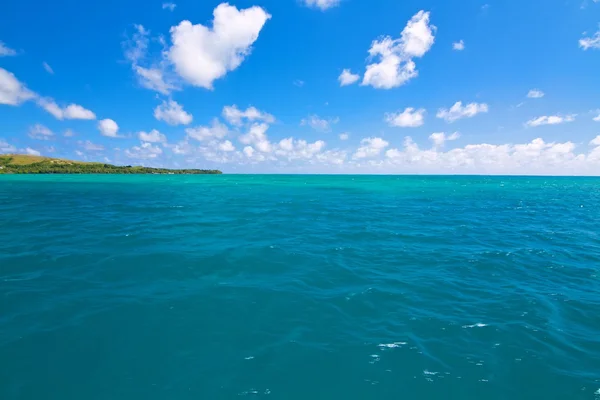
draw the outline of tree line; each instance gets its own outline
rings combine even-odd
[[[136,166],[117,166],[109,164],[95,163],[76,163],[60,160],[45,160],[28,164],[12,164],[13,158],[9,156],[0,156],[0,174],[221,174],[222,172],[218,170],[190,169],[174,169],[156,168]]]

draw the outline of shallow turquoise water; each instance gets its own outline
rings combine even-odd
[[[600,399],[600,235],[600,178],[299,176],[0,176],[0,399],[7,399],[322,399]]]

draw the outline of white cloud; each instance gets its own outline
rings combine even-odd
[[[542,91],[538,89],[532,89],[528,92],[527,97],[530,98],[540,98],[544,97],[545,93]]]
[[[162,149],[159,147],[147,142],[143,142],[140,146],[134,146],[130,149],[126,149],[125,153],[127,157],[137,159],[152,159],[156,158],[163,153]]]
[[[149,42],[148,35],[149,37],[150,32],[143,27],[145,26],[138,24],[134,24],[135,32],[131,38],[123,43],[125,54],[125,58],[130,61],[134,65],[136,65],[145,58],[148,50]]]
[[[157,106],[154,110],[154,116],[157,120],[161,120],[165,122],[170,125],[187,125],[191,123],[193,119],[192,115],[184,111],[182,106],[173,100],[167,101],[169,102],[163,101],[161,105]]]
[[[339,139],[343,141],[348,140],[349,138],[349,134],[347,133],[342,133],[339,135]]]
[[[403,112],[391,113],[385,113],[385,120],[389,126],[396,127],[418,127],[424,125],[424,115],[426,111],[424,108],[419,109],[415,109],[411,107],[407,107]]]
[[[76,134],[75,133],[73,130],[69,129],[68,129],[64,132],[64,137],[72,137]]]
[[[254,107],[249,107],[244,111],[239,110],[235,104],[231,106],[224,106],[222,113],[223,117],[231,124],[237,126],[241,126],[245,120],[250,121],[263,121],[267,123],[273,123],[275,120],[274,116],[265,112],[260,111]]]
[[[453,50],[460,51],[464,50],[465,49],[465,45],[463,40],[458,41],[460,42],[454,42],[453,45]]]
[[[230,140],[226,140],[225,141],[218,144],[218,149],[222,151],[229,152],[235,151],[235,148]]]
[[[16,51],[8,47],[1,41],[0,42],[0,57],[5,56],[14,56],[18,53]]]
[[[13,153],[17,151],[16,147],[10,144],[3,139],[0,139],[0,153]]]
[[[12,73],[4,69],[0,68],[0,104],[11,105],[16,106],[35,97],[35,93],[26,88]]]
[[[51,67],[48,63],[44,61],[42,64],[43,67],[48,73],[53,75],[54,73],[53,69]]]
[[[303,0],[303,3],[307,6],[313,8],[317,8],[321,10],[322,11],[338,6],[341,0]]]
[[[600,122],[600,110],[596,111],[598,112],[598,115],[592,119],[594,120],[592,121]]]
[[[100,131],[103,136],[111,137],[115,138],[118,137],[118,132],[119,128],[117,124],[114,120],[110,119],[104,119],[99,121],[98,126],[99,131]]]
[[[191,144],[189,142],[186,137],[185,141],[180,141],[180,142],[174,145],[166,145],[166,147],[170,147],[172,150],[174,154],[187,155],[192,153],[195,149],[195,147]]]
[[[525,123],[526,126],[531,127],[535,127],[543,125],[554,125],[569,122],[575,121],[575,116],[573,113],[572,115],[560,116],[561,115],[545,116],[541,116],[530,120]]]
[[[600,49],[600,30],[598,30],[594,35],[589,37],[585,37],[579,40],[579,46],[584,49],[582,50],[595,49]]]
[[[84,142],[79,142],[79,143],[85,150],[90,151],[102,151],[104,150],[104,146],[98,144],[94,144],[94,143],[88,140]]]
[[[203,141],[211,139],[221,139],[225,137],[229,132],[227,126],[221,123],[215,118],[212,122],[212,126],[199,126],[195,128],[189,128],[185,129],[186,134],[191,138],[199,141]]]
[[[373,137],[363,139],[354,153],[349,157],[347,151],[338,149],[327,150],[323,140],[310,143],[305,140],[289,137],[278,141],[270,142],[266,135],[267,123],[254,123],[255,130],[248,133],[241,150],[236,150],[232,144],[212,138],[196,148],[185,141],[171,147],[173,155],[183,155],[191,167],[201,161],[221,163],[232,163],[238,166],[253,164],[262,171],[369,173],[488,174],[578,175],[585,174],[597,175],[600,168],[600,135],[592,139],[584,152],[577,152],[573,142],[547,142],[540,138],[520,144],[490,144],[486,143],[470,144],[460,147],[445,149],[451,142],[459,137],[458,133],[433,133],[429,139],[432,145],[421,147],[409,137],[405,138],[404,145],[393,149],[385,139]],[[155,157],[144,153],[142,157]],[[135,155],[142,151],[139,147]]]
[[[49,113],[59,120],[68,119],[92,120],[97,117],[93,112],[79,105],[75,104],[70,104],[66,107],[62,108],[51,98],[37,98],[37,104]]]
[[[150,40],[149,38],[150,32],[141,25],[137,24],[135,27],[135,32],[132,37],[123,44],[126,59],[132,63],[132,69],[136,75],[139,83],[142,87],[153,90],[165,95],[169,95],[172,91],[180,89],[173,81],[173,79],[167,71],[168,64],[164,59],[151,63],[146,62]],[[161,36],[158,41],[165,46],[164,41]],[[142,63],[148,65],[143,67]]]
[[[469,118],[473,117],[479,113],[484,113],[488,112],[488,105],[484,103],[470,103],[464,106],[461,101],[457,101],[449,110],[443,108],[439,110],[435,117],[443,119],[447,122],[450,123],[463,118]]]
[[[86,109],[79,105],[75,104],[69,104],[64,110],[64,119],[72,119],[91,120],[95,119],[96,115],[91,111]]]
[[[328,150],[323,152],[322,152],[315,155],[314,159],[323,164],[328,165],[327,170],[330,172],[329,165],[336,166],[340,166],[344,164],[347,158],[347,152],[342,150]]]
[[[41,156],[41,154],[40,152],[29,147],[28,146],[25,150],[25,152],[29,155],[37,156]]]
[[[168,9],[170,11],[174,11],[175,7],[176,9],[176,4],[171,2],[167,2],[162,4],[162,9]]]
[[[153,129],[148,133],[144,131],[140,131],[138,134],[139,139],[144,142],[159,143],[164,143],[168,142],[166,136],[155,129]]]
[[[321,132],[327,132],[331,131],[331,125],[339,122],[339,117],[336,117],[327,119],[323,119],[316,115],[310,115],[308,118],[302,119],[300,124],[304,126],[305,125],[309,126],[315,130]]]
[[[56,118],[60,120],[64,119],[64,114],[63,110],[53,99],[49,98],[37,98],[37,104],[45,110]]]
[[[387,147],[389,143],[381,138],[377,137],[370,137],[370,138],[361,139],[360,146],[356,151],[353,156],[354,159],[358,159],[369,158],[377,156],[381,153],[383,149]]]
[[[358,74],[354,74],[349,70],[351,69],[344,69],[338,78],[339,82],[340,82],[340,86],[344,86],[353,84],[359,80],[360,76]]]
[[[311,159],[321,152],[325,148],[326,144],[324,141],[320,140],[310,143],[304,140],[297,140],[291,137],[290,138],[282,139],[276,146],[275,155],[288,160]]]
[[[235,70],[251,52],[251,47],[258,38],[259,34],[267,20],[272,17],[260,7],[256,6],[241,10],[226,3],[222,3],[213,10],[214,17],[212,29],[199,23],[195,25],[186,20],[171,28],[171,38],[173,45],[168,51],[168,56],[178,74],[192,85],[212,89],[214,81],[225,76],[227,72]]]
[[[141,86],[148,89],[153,90],[162,94],[167,95],[173,91],[178,90],[178,86],[168,81],[162,68],[156,67],[147,68],[134,64],[133,69],[136,73],[138,77],[138,81]]]
[[[393,39],[389,36],[373,41],[369,52],[370,58],[379,58],[379,62],[368,65],[361,85],[370,85],[379,89],[388,89],[400,86],[418,75],[413,58],[420,58],[431,48],[435,39],[434,34],[436,27],[429,24],[429,12],[420,11],[412,17],[402,32],[400,39]]]
[[[452,141],[457,139],[461,136],[460,135],[457,131],[449,135],[447,135],[443,132],[438,132],[440,133],[432,133],[429,137],[429,138],[432,142],[435,148],[436,147],[440,147],[444,146],[445,142],[448,141]]]
[[[243,152],[248,158],[252,158],[252,157],[254,153],[254,149],[250,146],[245,146],[243,150]]]
[[[438,146],[428,150],[423,150],[408,136],[402,149],[391,149],[386,152],[386,161],[383,168],[386,172],[401,172],[408,173],[416,171],[420,173],[507,174],[571,174],[594,173],[600,165],[600,147],[593,148],[587,155],[574,153],[575,145],[571,142],[558,143],[554,142],[548,143],[540,138],[535,139],[528,143],[520,144],[470,144],[460,148],[456,148],[443,152],[438,150]],[[596,146],[594,139],[590,145]]]
[[[50,129],[43,125],[39,124],[36,124],[31,127],[30,127],[28,135],[32,138],[34,139],[41,140],[50,140],[54,135],[54,134]]]
[[[240,142],[247,145],[251,145],[257,150],[263,153],[268,153],[272,151],[272,146],[270,142],[267,137],[266,132],[269,128],[269,125],[265,123],[253,123],[250,128],[246,134],[242,135],[238,138]]]

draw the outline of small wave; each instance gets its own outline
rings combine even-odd
[[[463,325],[462,328],[471,328],[480,327],[484,327],[488,326],[488,324],[480,323],[475,323],[477,324],[469,325]]]
[[[396,348],[407,344],[407,342],[395,342],[391,343],[382,343],[377,346],[383,349],[388,348]]]

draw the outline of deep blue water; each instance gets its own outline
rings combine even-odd
[[[14,399],[240,399],[600,399],[600,178],[492,177],[222,176],[0,176],[0,399]]]

